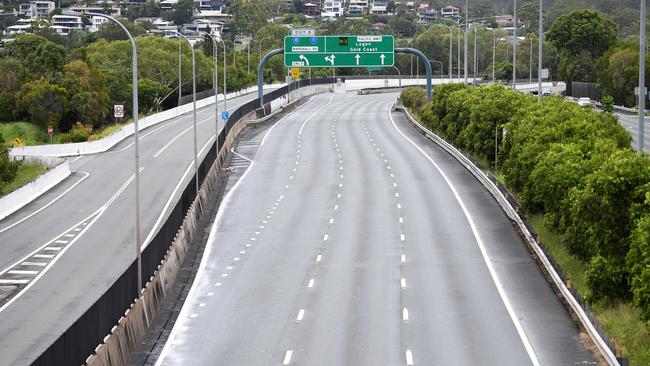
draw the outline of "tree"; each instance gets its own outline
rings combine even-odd
[[[139,90],[138,88],[139,99],[143,111],[151,112],[159,109],[163,98],[169,94],[171,90],[169,87],[164,86],[157,82],[149,79],[139,79]]]
[[[192,22],[192,18],[194,14],[198,9],[196,3],[192,0],[179,0],[172,8],[172,21],[178,26]]]
[[[5,185],[13,181],[16,175],[19,163],[9,158],[8,153],[8,149],[5,145],[5,141],[0,133],[0,192],[2,191]]]
[[[523,21],[525,25],[525,32],[533,32],[537,33],[539,25],[539,4],[536,2],[528,2],[530,3],[525,3],[520,6],[517,13],[519,19]]]
[[[44,76],[49,79],[56,73],[62,71],[66,56],[66,48],[48,41],[39,45],[34,53],[31,67],[32,73],[36,76]]]
[[[84,62],[80,60],[75,60],[65,65],[64,71],[63,85],[68,91],[69,106],[65,118],[61,123],[59,127],[60,131],[66,131],[70,129],[75,122],[80,122],[93,125],[93,127],[98,127],[102,125],[108,115],[107,106],[108,97],[107,90],[102,74],[97,71],[92,69]]]
[[[608,94],[612,96],[616,104],[632,107],[637,105],[637,99],[633,92],[638,85],[639,61],[638,44],[628,41],[613,47],[600,57],[596,65],[599,86],[604,94]],[[650,60],[646,60],[646,72],[650,72]],[[647,86],[650,86],[650,80],[646,80]]]
[[[63,88],[53,84],[45,80],[36,80],[24,84],[16,97],[17,107],[20,111],[29,117],[32,122],[37,124],[44,128],[49,124],[57,126],[66,110],[67,104],[67,91]]]
[[[101,39],[105,39],[108,41],[125,40],[129,39],[125,33],[119,26],[112,22],[104,22],[98,31],[90,34],[89,37],[89,42],[95,42]],[[119,18],[120,22],[126,27],[133,37],[137,37],[138,35],[146,33],[146,29],[142,25],[133,23],[129,21],[125,18]]]
[[[414,35],[417,29],[417,23],[418,19],[416,15],[406,11],[400,10],[394,15],[389,19],[388,24],[394,31],[398,36],[410,37]]]
[[[574,11],[556,19],[549,29],[546,35],[547,39],[559,50],[560,58],[559,76],[566,82],[579,81],[595,81],[596,77],[593,67],[597,58],[607,51],[616,41],[617,28],[614,22],[604,17],[597,11],[583,9]]]

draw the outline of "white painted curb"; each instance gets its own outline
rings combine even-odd
[[[56,166],[37,178],[33,181],[25,185],[3,197],[0,198],[0,220],[10,215],[31,202],[66,178],[71,174],[67,160],[63,160]]]
[[[10,150],[9,156],[50,156],[59,157],[92,154],[98,153],[106,151],[134,133],[134,124],[130,123],[112,134],[100,140],[76,143],[41,145],[33,146],[15,147]],[[181,106],[147,116],[139,119],[139,131],[144,129],[192,111],[193,107],[193,103],[188,103]],[[257,85],[240,91],[227,94],[228,99],[257,91]],[[197,108],[202,108],[209,105],[214,104],[215,97],[211,96],[197,101]],[[276,84],[274,85],[264,85],[265,90],[266,89],[282,86],[285,84]],[[218,101],[223,100],[223,94],[218,96]]]

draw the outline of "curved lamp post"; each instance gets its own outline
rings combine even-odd
[[[198,177],[198,168],[197,145],[197,127],[196,104],[196,87],[195,64],[195,54],[194,49],[191,43],[188,38],[181,33],[177,31],[171,31],[171,32],[184,39],[188,44],[190,48],[192,57],[192,78],[193,94],[192,98],[193,102],[193,118],[194,148],[194,158],[195,178],[196,194],[198,195],[199,186]]]
[[[140,201],[139,196],[140,178],[139,155],[139,127],[138,120],[139,116],[138,103],[138,83],[137,52],[135,41],[125,26],[112,16],[100,13],[88,13],[89,16],[95,16],[104,18],[116,24],[125,32],[129,39],[131,45],[132,51],[132,111],[134,123],[134,130],[135,172],[135,239],[137,266],[137,285],[138,297],[142,286],[141,236],[140,219]]]
[[[215,98],[215,147],[217,155],[219,151],[218,140],[218,122],[219,118],[218,109],[218,103],[217,99],[218,91],[217,87],[218,83],[218,53],[217,42],[215,38],[210,34],[206,32],[201,32],[201,34],[207,36],[212,40],[213,44],[214,71],[213,85]],[[223,83],[224,97],[224,112],[225,110],[226,88],[226,67],[224,66],[224,79]],[[225,63],[225,51],[224,47],[224,65]]]

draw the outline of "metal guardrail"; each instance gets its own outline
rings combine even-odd
[[[612,366],[618,366],[622,364],[626,364],[627,360],[619,360],[615,355],[615,345],[599,323],[587,304],[573,288],[568,288],[565,284],[567,278],[553,258],[537,241],[537,235],[525,219],[524,213],[516,199],[492,174],[484,172],[477,164],[452,145],[422,125],[412,117],[405,107],[404,112],[411,124],[429,139],[438,145],[458,161],[481,182],[497,201],[509,218],[516,223],[520,235],[527,241],[528,245],[534,252],[553,286],[558,290],[571,312],[576,316],[606,362]]]
[[[128,308],[138,297],[141,289],[137,289],[137,263],[135,259],[102,296],[98,299],[54,342],[31,364],[36,366],[57,365],[81,365],[109,333]],[[183,190],[179,199],[171,210],[167,218],[151,241],[142,252],[142,278],[148,279],[155,272],[178,233],[180,227],[197,195],[194,180],[190,180]],[[198,167],[199,180],[202,185],[212,165],[218,157],[214,147],[223,147],[226,139],[238,120],[252,112],[256,111],[259,105],[258,98],[239,106],[230,116],[217,138],[217,146],[213,143]],[[270,102],[283,96],[292,90],[310,85],[329,84],[336,81],[330,77],[320,79],[302,80],[280,88],[265,95],[265,101]]]

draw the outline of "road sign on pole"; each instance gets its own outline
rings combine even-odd
[[[284,61],[286,67],[392,67],[395,59],[394,52],[394,38],[390,35],[368,36],[353,35],[349,36],[287,36],[284,40]]]
[[[48,135],[51,136],[53,135],[53,127],[52,125],[48,125],[47,130]]]
[[[547,69],[543,68],[545,69],[541,69],[541,78],[544,79],[548,79],[549,77],[549,69]]]
[[[291,32],[291,36],[314,36],[315,34],[315,30],[313,29],[292,29]]]
[[[294,80],[296,80],[300,78],[300,69],[295,67],[291,69],[291,78]]]
[[[122,105],[114,105],[114,117],[117,118],[123,118],[124,116],[124,106]]]
[[[221,117],[224,121],[228,119],[229,117],[229,112],[227,111],[222,111],[221,113]]]

